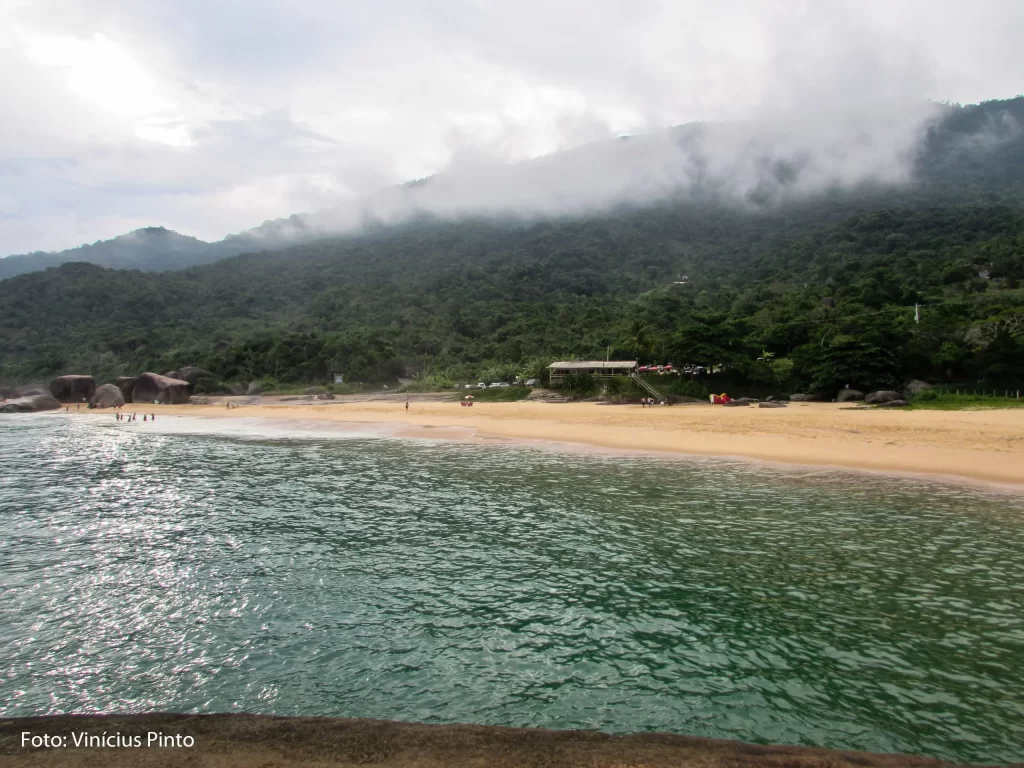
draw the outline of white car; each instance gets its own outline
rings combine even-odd
[[[481,382],[476,385],[476,388],[481,389],[486,389],[487,385],[486,384]]]
[[[530,387],[534,387],[539,385],[539,379],[532,378],[525,381],[525,386]]]
[[[503,386],[503,384],[499,382],[494,382],[489,385],[488,384],[488,388],[495,388]]]

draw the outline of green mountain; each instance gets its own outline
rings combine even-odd
[[[159,227],[147,227],[110,239],[55,253],[40,252],[11,256],[0,259],[0,280],[17,275],[37,271],[69,262],[86,262],[119,269],[144,269],[156,271],[181,268],[209,262],[222,256],[214,256],[212,244]]]
[[[520,372],[534,375],[552,358],[621,356],[722,370],[713,376],[681,377],[674,388],[694,395],[728,386],[758,393],[895,386],[909,378],[977,383],[993,387],[1024,388],[1024,164],[1019,125],[1024,125],[1024,98],[972,107],[952,107],[921,150],[914,183],[900,186],[861,185],[775,203],[735,204],[682,192],[653,203],[620,206],[601,214],[530,221],[481,217],[452,220],[423,216],[400,225],[369,227],[357,236],[323,238],[172,272],[123,271],[76,263],[0,281],[0,377],[13,382],[78,371],[104,377],[196,364],[231,380],[323,381],[329,372],[344,372],[349,380],[386,381],[421,371],[435,382],[507,378]],[[773,177],[798,178],[800,168],[780,168]]]

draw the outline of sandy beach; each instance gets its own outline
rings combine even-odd
[[[267,397],[260,403],[227,408],[224,401],[208,405],[145,406],[145,411],[164,416],[179,415],[214,418],[255,418],[393,425],[400,436],[519,442],[542,441],[620,451],[739,457],[778,463],[829,466],[898,474],[916,473],[1024,487],[1024,409],[952,411],[856,409],[842,403],[793,403],[784,409],[734,408],[706,405],[643,408],[638,405],[609,405],[596,403],[478,402],[471,409],[454,402],[418,396],[406,412],[404,396],[372,399],[356,398],[322,402],[288,401]]]

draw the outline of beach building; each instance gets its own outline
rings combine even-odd
[[[604,378],[616,376],[635,376],[638,363],[634,361],[569,361],[555,362],[548,366],[550,373],[550,382],[555,385],[561,382],[569,374],[588,374],[595,377]]]

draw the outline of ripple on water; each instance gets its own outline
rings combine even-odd
[[[123,429],[82,419],[30,417],[0,420],[6,465],[0,479],[0,640],[4,643],[0,715],[151,710],[269,712],[632,731],[659,730],[750,740],[924,753],[964,761],[1024,760],[1024,534],[1019,497],[911,480],[813,470],[780,471],[743,463],[566,455],[530,449],[302,435],[302,439],[264,439]]]

